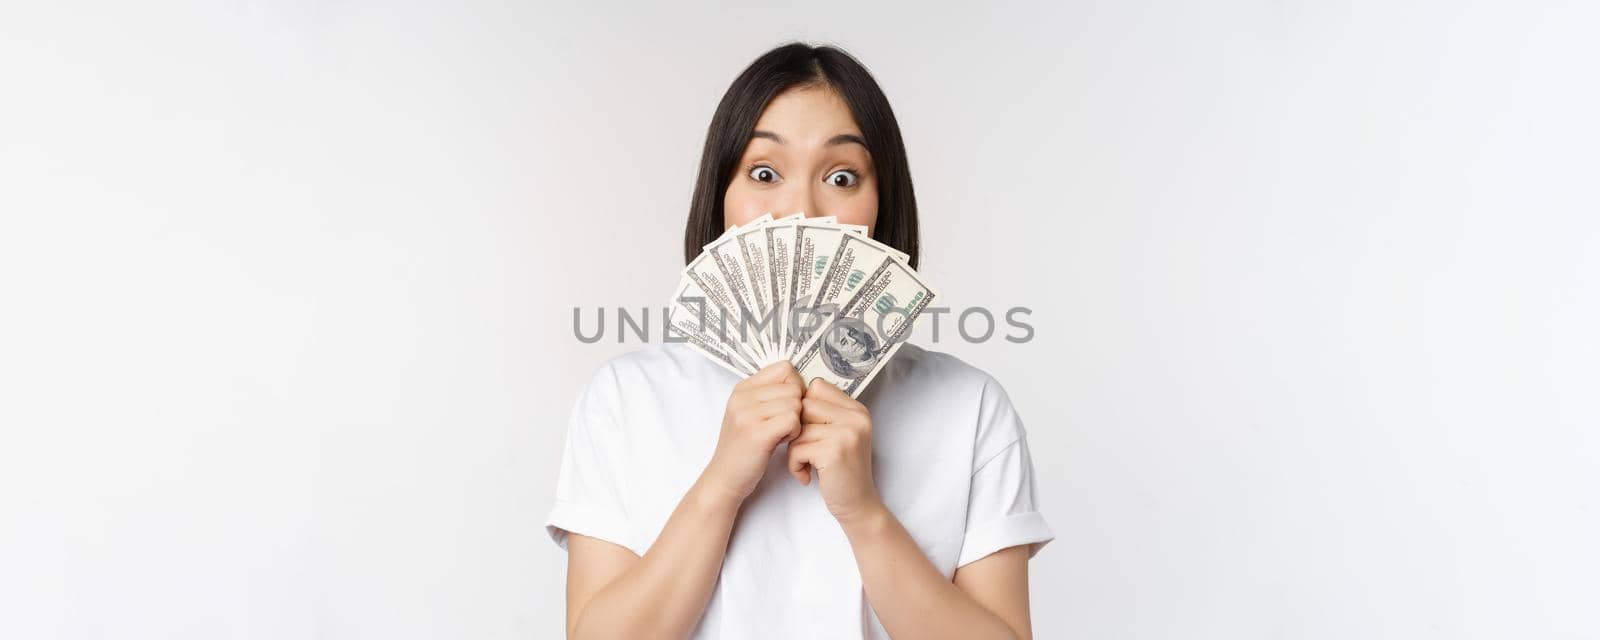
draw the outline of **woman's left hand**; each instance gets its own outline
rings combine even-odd
[[[815,469],[823,499],[830,512],[837,520],[844,521],[882,505],[872,475],[872,427],[870,414],[864,405],[825,380],[818,378],[810,382],[802,399],[801,435],[788,444],[788,470],[803,484],[810,484]]]

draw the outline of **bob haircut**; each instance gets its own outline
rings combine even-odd
[[[878,183],[878,206],[873,238],[909,255],[909,266],[916,268],[919,258],[917,210],[905,149],[899,127],[884,93],[865,67],[845,51],[831,46],[813,46],[797,42],[777,47],[756,59],[735,79],[722,98],[709,125],[683,241],[686,265],[725,230],[723,200],[759,117],[772,99],[789,88],[827,86],[841,96],[862,132]]]

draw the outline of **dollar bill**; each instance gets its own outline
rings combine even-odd
[[[791,359],[834,311],[834,303],[822,298],[822,284],[839,256],[839,248],[850,233],[851,225],[827,224],[807,225],[801,223],[804,228],[799,229],[794,250],[795,257],[787,306],[784,311],[786,334],[782,352]],[[855,241],[883,247],[882,245],[862,236],[855,236]]]
[[[748,283],[743,278],[742,270],[738,272],[739,278],[729,279],[726,270],[716,257],[727,253],[720,248],[729,245],[739,227],[730,227],[719,239],[707,244],[701,254],[686,266],[682,274],[683,278],[692,281],[715,307],[720,310],[726,322],[715,325],[732,333],[732,339],[737,340],[756,362],[768,362],[771,354],[761,348],[760,342],[754,339],[749,324],[741,320],[750,308],[739,292],[741,286],[748,290]]]
[[[669,334],[688,343],[692,347],[729,370],[742,375],[750,375],[760,369],[754,356],[730,332],[726,311],[713,303],[693,279],[683,278],[669,305],[666,321]]]
[[[729,227],[684,268],[668,307],[667,330],[674,341],[682,341],[724,369],[742,377],[778,360],[789,359],[807,380],[822,377],[855,397],[861,393],[908,337],[916,319],[939,294],[909,267],[907,254],[871,238],[866,226],[840,223],[831,216],[807,218],[801,212],[776,218],[770,213],[743,225]]]
[[[758,276],[745,262],[744,252],[745,243],[738,241],[741,233],[757,229],[773,221],[770,214],[742,226],[728,237],[707,246],[704,253],[715,268],[733,303],[730,309],[738,320],[737,329],[759,355],[762,363],[776,362],[780,355],[761,337],[771,318],[761,312],[762,287],[760,281],[763,274]]]
[[[884,257],[859,286],[840,304],[836,316],[803,347],[793,362],[802,379],[808,383],[815,378],[821,378],[856,398],[898,350],[909,336],[915,321],[939,295],[935,289],[922,281],[906,262],[894,255]]]
[[[837,311],[837,302],[843,300],[861,285],[868,272],[891,254],[888,247],[871,239],[844,231],[830,238],[826,247],[830,253],[825,259],[815,260],[814,265],[821,268],[819,275],[814,268],[812,281],[805,292],[795,299],[801,305],[792,318],[794,342],[784,356],[793,358],[804,343],[809,341],[816,329],[826,325]]]
[[[866,225],[842,224],[840,226],[850,233],[878,244],[882,249],[904,261],[909,262],[909,255],[900,251],[871,239],[869,229]]]
[[[748,283],[750,312],[755,321],[755,330],[762,350],[776,360],[780,354],[778,347],[777,287],[771,276],[774,265],[768,232],[775,227],[787,226],[785,221],[774,221],[770,223],[742,227],[725,246],[736,253],[738,266]],[[714,257],[723,254],[714,251]]]

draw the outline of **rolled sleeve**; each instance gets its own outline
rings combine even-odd
[[[558,477],[555,500],[545,521],[545,530],[552,540],[565,551],[569,532],[611,542],[632,549],[632,535],[625,501],[624,442],[615,419],[615,376],[603,368],[581,391],[572,408]]]
[[[626,518],[616,511],[590,504],[558,500],[553,506],[546,520],[545,528],[552,540],[563,549],[567,548],[568,533],[576,533],[631,548]]]
[[[957,561],[958,568],[1002,549],[1025,544],[1030,545],[1029,558],[1033,557],[1055,536],[1037,506],[1032,463],[1025,438],[1019,438],[987,462],[973,475],[968,509],[966,534]]]
[[[1055,535],[1039,510],[1034,469],[1024,426],[1003,388],[990,377],[985,382],[981,394],[964,538],[957,562],[958,568],[1002,549],[1023,544],[1029,545],[1029,557],[1036,555]]]

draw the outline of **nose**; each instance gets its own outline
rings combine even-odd
[[[818,210],[817,201],[813,187],[808,184],[793,187],[786,201],[785,206],[774,216],[803,212],[807,218],[819,217],[826,214]]]

